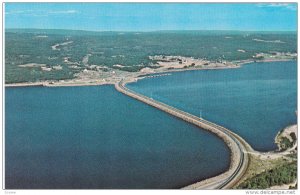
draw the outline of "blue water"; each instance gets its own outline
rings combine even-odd
[[[178,188],[220,173],[226,170],[230,165],[229,150],[222,140],[207,132],[158,110],[117,92],[113,86],[91,86],[87,87],[69,87],[51,88],[39,87],[5,88],[5,179],[6,189],[85,189],[114,188],[118,189],[137,188]]]
[[[252,63],[237,69],[190,71],[173,73],[169,76],[151,78],[147,78],[134,83],[128,84],[128,87],[136,91],[173,106],[209,120],[228,128],[242,136],[256,150],[264,151],[275,150],[276,148],[274,141],[277,132],[288,125],[296,123],[297,95],[297,62],[293,61],[287,62]]]

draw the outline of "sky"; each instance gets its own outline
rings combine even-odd
[[[177,3],[114,3],[5,3],[5,28],[28,28],[51,29],[67,29],[80,30],[103,31],[144,31],[167,30],[230,30],[253,31],[297,31],[297,4],[277,3],[227,4],[216,3],[212,4],[206,3],[183,4]]]

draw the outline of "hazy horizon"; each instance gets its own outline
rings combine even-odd
[[[146,33],[151,32],[185,32],[192,31],[199,32],[213,31],[228,32],[285,32],[289,33],[289,32],[293,33],[297,33],[299,31],[297,30],[255,30],[239,30],[231,29],[233,30],[214,29],[206,29],[208,30],[200,29],[182,30],[175,29],[173,30],[143,30],[145,31],[139,30],[94,30],[76,29],[70,29],[64,28],[66,29],[52,28],[6,28],[5,26],[5,30],[48,30],[75,31],[95,32],[129,32],[127,33],[134,32],[142,32]]]

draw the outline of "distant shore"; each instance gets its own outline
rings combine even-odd
[[[103,81],[102,79],[84,80],[73,79],[67,80],[48,80],[35,82],[31,82],[11,83],[5,84],[5,87],[24,87],[35,86],[56,87],[65,87],[72,86],[70,87],[79,86],[89,86],[114,84],[118,83],[121,79],[116,78],[115,81]],[[204,67],[206,68],[192,67],[186,68],[172,69],[159,71],[149,72],[134,72],[129,76],[125,79],[132,80],[139,80],[149,75],[156,74],[160,74],[176,72],[190,71],[199,70],[218,70],[235,68],[239,68],[243,65],[251,63],[260,62],[270,62],[291,61],[295,61],[292,59],[272,59],[256,60],[248,59],[250,60],[245,60],[233,61],[236,65],[232,65],[220,67]]]
[[[13,83],[5,84],[5,87],[20,87],[35,86],[56,87],[78,86],[88,86],[101,85],[114,84],[120,81],[121,79],[114,82],[104,81],[99,80],[89,81],[85,81],[87,82],[81,81],[77,82],[71,79],[69,80],[65,80],[64,82],[56,81],[47,81],[33,82]],[[146,73],[136,72],[135,76],[129,77],[126,79],[132,80],[136,79],[137,80],[141,79],[149,75],[156,74],[160,74],[176,72],[180,72],[194,70],[213,70],[222,69],[239,68],[239,66],[231,67],[233,66],[227,66],[229,67],[224,67],[204,68],[194,68],[178,69],[174,69],[162,71],[152,72]]]
[[[270,59],[258,60],[254,60],[250,59],[252,60],[248,59],[250,60],[244,60],[236,61],[240,67],[241,66],[245,64],[254,63],[272,62],[278,62],[293,61],[297,61],[294,59]]]

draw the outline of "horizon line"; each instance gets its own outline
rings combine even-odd
[[[8,28],[4,27],[4,30],[63,30],[76,31],[95,32],[151,32],[170,31],[227,31],[246,32],[298,32],[298,28],[297,30],[240,30],[230,29],[232,30],[224,29],[190,29],[186,30],[172,29],[166,29],[148,30],[96,30],[78,29],[72,29],[50,28]]]

